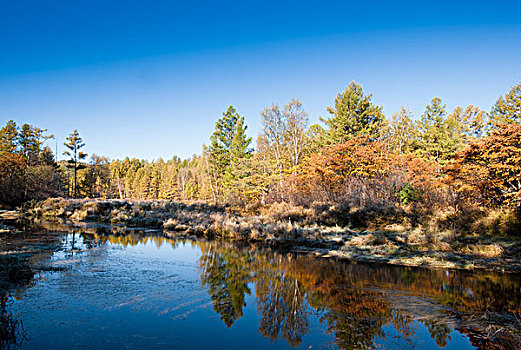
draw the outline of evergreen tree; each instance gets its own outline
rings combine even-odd
[[[123,171],[123,163],[118,160],[114,161],[110,164],[110,171],[111,177],[114,181],[117,187],[118,193],[119,198],[122,199],[124,198],[124,187],[122,183],[122,179],[123,179],[125,175]]]
[[[67,149],[63,154],[71,158],[68,160],[69,168],[73,168],[73,197],[77,197],[77,173],[79,169],[85,168],[85,165],[81,164],[80,161],[86,158],[87,154],[80,151],[85,145],[76,128],[66,139],[68,142],[63,143]]]
[[[54,135],[43,135],[48,130],[43,129],[27,124],[23,124],[19,132],[18,139],[20,152],[27,160],[29,165],[35,165],[38,161],[41,150],[41,147],[45,141],[49,139],[54,137]]]
[[[136,172],[134,178],[133,176],[132,191],[132,197],[135,198],[140,199],[144,199],[143,196],[146,187],[147,181],[146,177],[144,173],[145,172],[144,167],[140,167]]]
[[[456,108],[453,113],[447,116],[445,106],[440,98],[435,97],[427,107],[421,119],[417,124],[418,134],[414,146],[417,155],[426,160],[435,161],[444,167],[454,154],[459,150],[464,147],[466,143],[473,139],[481,136],[484,127],[483,116],[484,113],[477,108],[472,106],[467,107],[464,111],[460,106]]]
[[[338,144],[343,143],[359,135],[368,135],[371,137],[376,137],[384,118],[382,111],[382,107],[373,105],[371,100],[372,94],[366,95],[361,86],[352,81],[347,88],[336,96],[334,107],[328,107],[328,111],[333,115],[331,119],[323,120],[329,128],[327,135],[327,142],[330,144]]]
[[[110,184],[110,166],[109,168],[110,160],[106,157],[100,156],[93,154],[91,158],[90,172],[92,173],[93,177],[93,182],[91,185],[91,189],[92,197],[111,197],[109,192]]]
[[[50,165],[54,166],[56,164],[54,156],[49,146],[45,146],[40,153],[38,163],[42,165]]]
[[[163,169],[161,173],[161,180],[159,192],[159,197],[165,199],[175,199],[177,191],[177,167],[180,161],[178,157],[174,157],[173,159],[168,161]]]
[[[419,135],[416,146],[416,153],[422,158],[439,162],[447,159],[448,157],[447,147],[450,147],[450,137],[449,133],[452,132],[453,122],[445,123],[446,111],[446,105],[442,104],[442,100],[438,97],[432,99],[430,104],[426,106],[426,109],[420,120],[417,124]]]
[[[247,126],[244,125],[244,117],[239,115],[233,106],[229,106],[226,112],[223,113],[223,117],[217,121],[215,130],[211,137],[211,143],[208,149],[208,158],[220,182],[216,182],[216,187],[232,188],[234,183],[237,179],[237,164],[243,159],[249,157],[251,151],[249,147],[251,143],[251,138],[246,135]]]
[[[309,128],[306,133],[306,137],[308,141],[307,146],[307,153],[314,153],[318,152],[327,145],[326,139],[327,137],[327,132],[321,125],[317,124],[312,124]]]
[[[219,186],[219,173],[218,164],[214,161],[214,157],[208,148],[204,143],[202,149],[202,154],[203,168],[204,168],[208,186],[210,190],[213,201],[217,201],[220,195]]]
[[[18,141],[19,137],[18,128],[16,124],[13,120],[9,120],[6,124],[0,131],[0,155],[5,152],[12,153],[16,152],[18,145]]]
[[[136,198],[136,191],[133,189],[137,188],[137,184],[135,183],[135,179],[137,175],[137,171],[139,170],[141,166],[138,162],[134,162],[135,158],[128,162],[129,167],[127,173],[126,171],[125,182],[125,187],[126,197],[129,197]]]

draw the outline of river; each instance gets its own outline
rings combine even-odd
[[[521,279],[519,275],[484,272],[437,270],[357,263],[279,252],[258,246],[169,238],[153,232],[134,232],[123,234],[73,232],[48,232],[54,239],[52,252],[34,255],[29,261],[38,271],[32,284],[12,292],[10,310],[23,324],[19,344],[22,349],[120,348],[239,349],[281,349],[292,348],[315,349],[475,349],[493,345],[497,348],[516,348],[520,324],[518,319],[521,309]]]

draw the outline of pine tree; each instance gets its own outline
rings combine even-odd
[[[212,164],[213,172],[215,172],[219,181],[216,182],[216,187],[232,188],[234,183],[237,179],[237,163],[251,154],[250,146],[251,142],[251,138],[246,135],[247,126],[244,125],[244,117],[239,115],[233,106],[229,106],[227,110],[217,122],[215,130],[211,137],[211,143],[208,149],[208,161]],[[219,189],[215,191],[219,194]]]
[[[48,130],[43,129],[27,124],[23,124],[19,131],[18,140],[20,152],[27,160],[29,165],[34,165],[38,163],[38,159],[41,151],[41,147],[44,143],[47,140],[54,137],[54,135],[43,135]]]
[[[321,125],[317,124],[312,124],[309,128],[306,133],[306,139],[308,140],[307,147],[307,153],[314,153],[318,152],[328,144],[326,140],[327,136],[327,132]]]
[[[174,157],[173,159],[168,161],[162,171],[161,178],[159,197],[165,199],[175,199],[176,194],[177,190],[177,166],[180,161],[178,157]]]
[[[123,193],[122,179],[124,176],[122,163],[118,160],[114,161],[110,164],[110,171],[111,177],[114,181],[116,184],[118,191],[119,198],[122,199],[124,198]]]
[[[55,158],[53,153],[49,146],[45,146],[40,153],[38,163],[42,165],[49,165],[53,166],[57,163],[55,163]]]
[[[420,120],[417,124],[417,128],[419,133],[419,138],[417,148],[417,154],[421,157],[428,160],[434,160],[439,162],[443,158],[441,147],[443,136],[444,123],[446,114],[446,105],[442,104],[442,100],[438,97],[432,99],[430,104],[426,106],[426,109]]]
[[[77,197],[77,173],[79,169],[85,168],[85,165],[81,164],[80,161],[86,158],[87,154],[80,151],[85,145],[76,128],[66,139],[68,142],[63,143],[67,149],[63,154],[70,158],[68,161],[69,167],[73,169],[74,176],[73,183],[73,197]]]
[[[336,96],[334,107],[328,107],[328,111],[333,115],[331,119],[323,120],[329,128],[326,141],[330,144],[340,144],[360,135],[368,135],[371,137],[376,137],[384,118],[382,111],[382,107],[373,105],[371,100],[373,94],[365,95],[361,85],[351,82],[347,88]]]
[[[93,153],[91,160],[90,171],[92,172],[94,180],[92,184],[92,196],[97,197],[109,197],[110,195],[109,191],[110,187],[110,171],[109,160],[107,157],[99,156]]]
[[[204,143],[202,149],[202,154],[203,168],[206,175],[205,177],[207,180],[208,186],[210,190],[213,201],[216,202],[220,195],[219,190],[219,177],[218,168],[213,156],[208,149]]]
[[[0,155],[3,153],[12,153],[16,152],[18,145],[18,141],[19,137],[18,128],[16,124],[13,120],[9,120],[6,124],[0,131]]]
[[[125,180],[125,186],[126,198],[128,197],[132,198],[136,198],[135,192],[136,194],[135,188],[138,186],[135,184],[135,180],[137,173],[137,172],[140,167],[140,165],[135,163],[136,162],[132,162],[134,159],[131,161],[129,161],[129,167],[127,173],[126,171]]]
[[[464,111],[457,109],[451,115],[447,116],[446,107],[440,98],[434,97],[431,101],[421,119],[417,124],[418,136],[414,145],[416,154],[425,160],[435,161],[444,167],[454,154],[463,147],[470,134],[479,134],[480,124],[479,120],[483,116],[471,106]],[[465,126],[463,123],[469,123]]]

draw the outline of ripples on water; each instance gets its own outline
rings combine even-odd
[[[422,349],[462,349],[489,346],[491,341],[503,348],[516,348],[516,338],[497,324],[507,324],[512,328],[521,309],[520,275],[432,270],[361,264],[279,253],[253,246],[239,246],[218,242],[177,240],[143,234],[109,235],[77,233],[59,235],[62,247],[49,256],[39,257],[33,264],[49,264],[61,271],[41,272],[32,286],[16,292],[13,313],[23,321],[27,339],[22,342],[22,348],[191,348],[252,349],[256,348],[389,349],[417,348]]]

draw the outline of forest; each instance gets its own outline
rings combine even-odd
[[[255,141],[248,136],[245,118],[231,105],[217,121],[209,143],[202,146],[202,153],[185,160],[175,156],[169,160],[160,159],[152,161],[130,158],[112,160],[100,155],[81,152],[85,144],[78,131],[74,130],[64,143],[66,160],[56,161],[57,157],[45,142],[54,136],[38,126],[26,124],[20,125],[10,119],[0,130],[0,204],[6,207],[15,207],[29,201],[38,201],[51,197],[194,201],[202,201],[254,210],[277,203],[285,203],[299,209],[331,204],[348,212],[367,210],[379,212],[383,224],[398,213],[406,213],[410,226],[444,225],[456,231],[485,230],[495,233],[518,234],[521,220],[521,82],[514,86],[497,100],[490,112],[471,105],[458,107],[449,112],[440,97],[433,98],[421,116],[415,116],[406,108],[391,116],[384,116],[383,107],[373,104],[372,94],[365,91],[359,83],[352,82],[335,97],[332,106],[328,107],[329,118],[321,118],[320,124],[309,125],[309,116],[298,99],[293,99],[283,106],[272,104],[260,113],[262,128]]]

